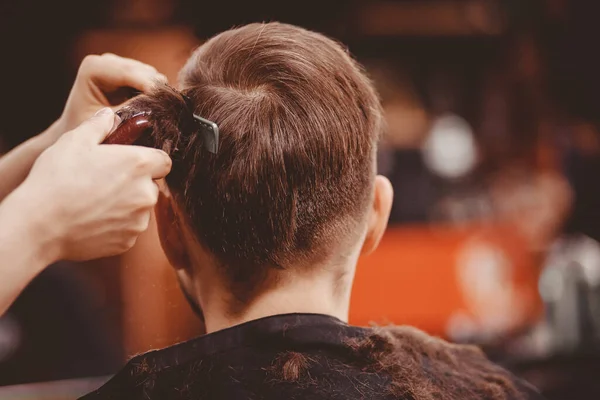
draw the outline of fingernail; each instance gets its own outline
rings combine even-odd
[[[119,115],[115,113],[114,116],[113,126],[110,133],[114,132],[118,127],[122,121],[122,120]]]
[[[105,116],[109,115],[113,113],[112,109],[108,107],[105,107],[96,112],[94,116]]]

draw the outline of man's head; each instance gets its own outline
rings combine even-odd
[[[281,275],[319,274],[324,265],[340,277],[352,271],[358,254],[375,248],[386,226],[392,195],[389,181],[375,175],[376,148],[383,124],[379,100],[369,80],[341,46],[324,36],[285,24],[270,23],[249,25],[221,33],[197,49],[180,73],[180,90],[191,99],[195,113],[218,124],[220,131],[219,153],[215,155],[203,149],[198,135],[186,135],[176,121],[167,121],[180,100],[166,89],[134,102],[135,107],[163,108],[156,113],[155,144],[169,151],[173,159],[173,169],[166,181],[171,198],[162,198],[156,211],[163,247],[172,264],[192,281],[195,275],[209,268],[242,304],[269,286],[279,284]]]

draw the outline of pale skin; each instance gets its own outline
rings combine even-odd
[[[167,175],[171,167],[171,159],[160,150],[132,146],[100,145],[119,120],[110,108],[106,94],[124,86],[147,92],[157,81],[166,79],[153,68],[140,62],[109,54],[87,57],[82,64],[62,115],[50,128],[16,148],[0,159],[0,244],[0,315],[2,315],[26,285],[47,266],[61,259],[84,260],[120,254],[133,246],[138,236],[146,229],[159,192],[155,181]]]

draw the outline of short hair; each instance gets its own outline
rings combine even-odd
[[[214,155],[203,148],[199,135],[185,133],[180,122],[183,98],[175,89],[159,88],[156,92],[133,100],[132,108],[152,110],[154,122],[154,146],[167,150],[173,158],[173,169],[167,179],[169,189],[187,217],[200,244],[206,247],[223,266],[232,283],[244,283],[263,275],[270,268],[284,269],[300,263],[310,264],[328,255],[328,250],[337,242],[356,234],[357,223],[362,221],[371,196],[374,177],[376,148],[382,125],[381,105],[373,86],[360,67],[338,43],[320,34],[282,23],[249,24],[221,33],[208,41],[195,51],[180,73],[181,92],[191,100],[193,112],[218,124],[220,131],[219,151]]]

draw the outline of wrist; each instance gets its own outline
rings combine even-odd
[[[36,137],[39,144],[46,148],[50,146],[56,142],[66,131],[66,124],[65,124],[62,116],[46,129],[46,130]]]
[[[6,198],[0,205],[0,219],[2,226],[2,232],[8,232],[10,239],[3,235],[0,240],[7,240],[31,254],[31,267],[36,273],[60,259],[60,250],[58,230],[54,223],[42,210],[39,204],[35,204],[40,197],[29,191],[27,185],[21,185]]]

